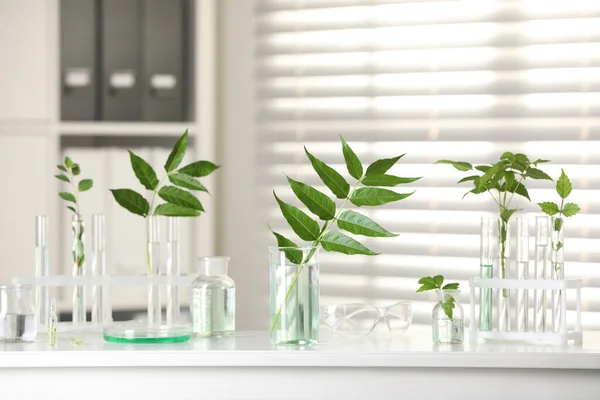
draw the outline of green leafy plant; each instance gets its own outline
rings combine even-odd
[[[576,215],[580,210],[579,205],[572,203],[565,203],[566,198],[572,193],[572,185],[568,177],[562,169],[561,174],[556,183],[556,191],[561,199],[560,206],[553,202],[542,202],[537,204],[545,214],[555,217],[553,227],[552,227],[555,232],[560,232],[563,228],[565,217],[570,217]],[[559,260],[558,253],[563,247],[565,244],[560,241],[555,242],[553,239],[552,244],[552,251],[556,254],[552,259],[556,261]],[[557,272],[560,268],[560,262],[555,262],[554,268]]]
[[[418,282],[421,286],[416,292],[416,293],[433,290],[459,290],[459,283],[449,283],[443,286],[444,278],[442,275],[437,275],[433,277],[429,277],[429,276],[421,278]],[[449,319],[453,319],[453,311],[455,307],[455,300],[453,296],[449,296],[444,300],[439,301],[442,308]]]
[[[521,209],[510,207],[515,194],[521,196],[531,201],[525,182],[527,179],[540,180],[553,180],[545,172],[536,167],[540,164],[550,162],[550,160],[539,159],[532,162],[525,154],[519,153],[504,152],[500,157],[500,161],[490,165],[473,165],[467,162],[461,161],[439,160],[435,164],[450,164],[460,171],[465,172],[475,171],[475,173],[461,179],[457,183],[471,182],[473,188],[466,193],[463,198],[471,193],[475,194],[488,193],[498,208],[499,212],[500,260],[501,277],[506,278],[506,271],[505,267],[506,261],[505,256],[507,243],[506,243],[508,224],[512,215]]]
[[[149,192],[150,202],[139,193],[130,189],[111,189],[111,193],[118,204],[132,213],[144,217],[155,215],[178,217],[197,217],[205,209],[200,201],[191,191],[209,192],[206,188],[197,178],[208,176],[220,167],[209,161],[197,161],[183,167],[178,168],[182,161],[188,145],[188,133],[187,129],[175,144],[164,166],[165,173],[160,179],[149,163],[129,150],[130,160],[133,171],[138,180]],[[148,271],[151,276],[150,255],[148,250]],[[157,205],[157,197],[165,201]],[[163,185],[167,179],[173,185]]]
[[[304,147],[305,152],[314,170],[328,189],[333,193],[332,197],[306,184],[287,177],[288,183],[298,199],[308,210],[322,221],[321,226],[314,218],[295,206],[284,202],[273,192],[275,198],[284,217],[294,232],[301,240],[309,242],[313,248],[322,247],[325,251],[336,252],[351,255],[359,254],[372,256],[378,254],[343,232],[370,237],[393,237],[398,235],[388,231],[366,216],[354,210],[344,210],[348,202],[358,207],[373,207],[405,199],[415,192],[399,193],[384,187],[393,187],[418,181],[421,177],[407,178],[387,174],[388,170],[405,155],[375,161],[364,170],[361,161],[344,139],[340,136],[343,156],[349,174],[355,181],[352,185],[338,172],[314,156]],[[289,262],[300,265],[283,301],[285,305],[304,266],[314,255],[314,249],[304,257],[301,250],[296,250],[299,246],[293,241],[276,232],[272,231],[279,247],[285,247],[284,253]],[[272,321],[271,332],[275,328],[283,306],[282,304]],[[338,208],[336,198],[342,203]],[[337,225],[337,229],[330,229]]]
[[[73,248],[73,260],[77,268],[81,268],[85,261],[83,237],[84,232],[83,221],[80,209],[80,194],[93,188],[93,179],[79,179],[81,169],[78,163],[73,162],[71,158],[65,156],[64,164],[56,166],[61,172],[54,176],[58,179],[69,184],[71,187],[72,191],[59,192],[59,196],[67,203],[66,208],[77,216],[79,226],[74,227],[75,241]]]

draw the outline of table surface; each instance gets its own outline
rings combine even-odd
[[[70,339],[74,334],[59,333],[58,348],[50,349],[44,334],[34,343],[0,343],[0,368],[45,367],[172,367],[182,366],[199,367],[437,367],[460,368],[529,368],[552,369],[600,369],[600,331],[583,332],[583,345],[560,346],[548,344],[500,341],[490,342],[469,343],[467,339],[463,345],[433,345],[430,328],[413,326],[407,334],[400,338],[391,338],[382,333],[359,339],[350,339],[324,333],[320,345],[307,347],[271,347],[268,332],[238,332],[235,336],[222,338],[195,338],[188,342],[176,344],[121,344],[105,342],[99,332],[80,333],[76,336],[84,341],[81,345],[74,345]]]

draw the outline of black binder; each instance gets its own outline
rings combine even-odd
[[[139,24],[140,8],[140,2],[136,0],[102,0],[101,14],[102,82],[102,101],[101,114],[103,120],[112,121],[134,121],[140,119],[140,56]]]
[[[60,29],[61,95],[61,120],[93,120],[97,118],[98,58],[97,39],[97,0],[61,0],[60,5]]]

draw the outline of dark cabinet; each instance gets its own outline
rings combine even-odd
[[[63,120],[147,121],[181,121],[185,119],[185,90],[189,74],[186,70],[187,24],[187,0],[61,0],[61,64],[63,91],[61,108]]]

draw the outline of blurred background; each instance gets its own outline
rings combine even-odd
[[[524,152],[532,159],[552,159],[543,169],[556,179],[564,167],[574,186],[570,200],[580,205],[582,213],[566,221],[566,276],[584,278],[582,321],[585,329],[600,329],[600,152],[600,1],[593,0],[453,1],[327,0],[0,0],[0,169],[3,179],[0,200],[0,281],[34,273],[34,215],[50,216],[52,274],[71,273],[70,216],[56,193],[65,189],[53,176],[66,154],[81,165],[82,176],[93,178],[96,187],[82,196],[83,214],[90,223],[92,214],[107,214],[107,257],[111,274],[143,274],[145,266],[145,221],[119,208],[107,189],[124,188],[143,190],[130,168],[128,148],[160,169],[177,138],[188,128],[191,139],[186,160],[208,159],[224,166],[204,182],[212,196],[200,196],[207,212],[182,224],[182,269],[194,274],[198,255],[231,255],[230,274],[237,284],[237,329],[266,329],[268,322],[268,246],[275,243],[266,225],[293,238],[272,197],[272,189],[285,201],[300,205],[287,185],[284,173],[327,192],[307,161],[303,146],[347,176],[338,134],[348,141],[364,164],[407,153],[389,173],[424,178],[400,190],[417,192],[408,199],[372,210],[360,210],[400,237],[362,241],[383,255],[371,257],[321,253],[321,292],[323,305],[354,302],[388,305],[398,300],[413,300],[414,323],[429,324],[433,295],[415,294],[418,277],[439,273],[462,284],[462,301],[468,311],[468,279],[479,274],[479,218],[494,215],[495,203],[484,195],[461,197],[469,189],[455,184],[464,175],[449,166],[432,164],[440,158],[482,163],[495,162],[503,151]],[[536,202],[556,200],[553,184],[534,180],[528,186],[532,202],[517,200],[523,216],[541,215]],[[117,292],[112,296],[113,306],[125,314],[145,309],[144,288]],[[57,293],[64,306],[68,310],[69,293]]]

